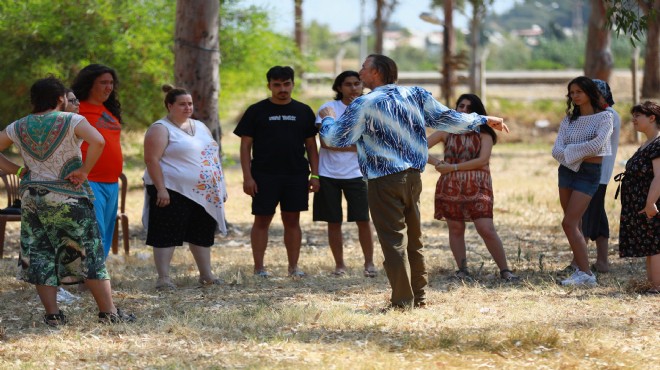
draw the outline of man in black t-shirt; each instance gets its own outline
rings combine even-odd
[[[315,114],[310,107],[291,98],[291,92],[294,86],[294,70],[289,67],[274,66],[267,73],[268,87],[271,92],[271,97],[250,106],[246,111],[233,132],[241,138],[240,157],[244,180],[243,185],[244,192],[252,197],[252,213],[255,217],[251,233],[251,240],[254,262],[254,274],[264,277],[270,276],[264,265],[264,256],[268,241],[268,231],[278,203],[284,228],[284,241],[287,251],[289,276],[300,277],[305,275],[298,267],[302,236],[299,219],[301,211],[308,211],[308,193],[319,191],[318,164],[318,154],[315,137],[317,131],[315,125]]]

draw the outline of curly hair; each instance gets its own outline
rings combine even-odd
[[[33,83],[30,89],[30,98],[33,108],[32,113],[37,113],[52,109],[56,109],[59,103],[60,103],[59,98],[63,97],[66,93],[66,88],[61,81],[53,76],[49,76],[45,78],[40,79]]]
[[[566,115],[570,117],[570,121],[576,120],[581,114],[579,107],[574,104],[571,98],[570,93],[571,86],[574,84],[578,85],[580,88],[588,97],[595,113],[600,112],[603,110],[599,105],[600,92],[592,79],[584,76],[579,76],[570,81],[567,87],[568,92],[566,96],[567,98],[567,102]]]
[[[110,95],[103,104],[122,124],[121,113],[121,105],[118,99],[117,92],[119,81],[115,70],[109,67],[99,64],[90,64],[82,69],[78,74],[74,80],[71,87],[76,97],[82,101],[87,100],[96,78],[103,74],[108,73],[112,75],[114,83],[114,87]]]

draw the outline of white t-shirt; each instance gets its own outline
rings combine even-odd
[[[357,152],[343,152],[331,150],[324,148],[320,148],[319,155],[319,175],[337,179],[349,179],[361,177],[363,176],[360,170],[358,162]],[[326,107],[332,108],[336,114],[337,119],[345,112],[347,106],[340,100],[334,100],[325,103],[318,109],[320,110]],[[321,119],[317,112],[316,124],[321,123]]]

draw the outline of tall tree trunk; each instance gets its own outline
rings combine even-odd
[[[383,54],[383,41],[385,24],[384,23],[383,16],[385,5],[385,0],[376,0],[376,14],[374,22],[375,34],[375,43],[374,50],[376,54]]]
[[[303,0],[294,0],[295,26],[295,32],[294,30],[296,46],[301,53],[303,52],[303,41],[304,43],[303,37],[304,33],[303,28],[304,24],[303,19],[303,11],[302,6]]]
[[[469,83],[470,92],[475,93],[480,89],[480,84],[482,76],[481,77],[478,68],[479,63],[478,58],[478,50],[480,38],[480,27],[481,23],[480,10],[480,4],[476,1],[470,1],[472,8],[472,17],[470,21],[470,60]]]
[[[219,81],[219,69],[220,59],[218,34],[220,5],[219,0],[177,0],[174,54],[175,84],[186,89],[191,93],[195,107],[194,118],[203,122],[211,129],[219,145],[222,132],[219,124],[218,107]]]
[[[605,26],[606,22],[606,8],[603,0],[591,0],[591,14],[589,19],[588,32],[586,43],[586,49],[584,73],[587,77],[600,79],[605,81],[609,80],[613,66],[613,59],[610,48],[610,30]]]
[[[641,95],[646,98],[660,98],[660,21],[651,19],[648,23],[646,38],[646,44],[644,72]],[[650,12],[651,1],[639,1],[640,5],[646,14]],[[657,12],[660,7],[660,0],[654,0],[652,6]]]
[[[443,76],[442,85],[442,92],[446,106],[451,106],[453,94],[453,88],[456,80],[455,71],[454,58],[455,40],[453,22],[453,18],[454,0],[444,0],[444,21],[443,44],[443,63],[442,72]]]

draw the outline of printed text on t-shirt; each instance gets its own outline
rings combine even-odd
[[[276,116],[271,116],[269,117],[269,121],[296,121],[296,116],[294,115],[278,115]]]

